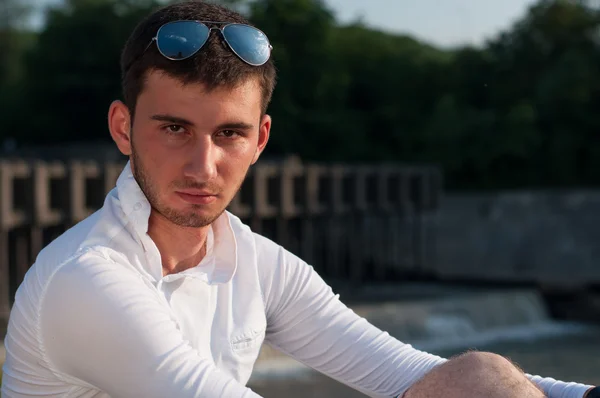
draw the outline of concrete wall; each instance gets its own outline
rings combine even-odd
[[[449,278],[506,281],[534,281],[549,285],[566,286],[600,282],[600,191],[578,191],[574,192],[527,192],[480,194],[447,194],[442,201],[439,213],[433,221],[435,234],[429,241],[435,252],[435,259],[431,267],[435,274],[443,278]]]

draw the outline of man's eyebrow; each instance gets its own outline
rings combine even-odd
[[[157,114],[150,117],[153,120],[164,122],[167,122],[180,125],[189,126],[194,126],[194,123],[186,119],[179,117],[166,114]]]
[[[229,129],[236,130],[245,130],[247,131],[256,129],[254,125],[243,122],[227,122],[229,123],[224,123],[218,126],[217,129],[220,130],[225,130]]]
[[[166,114],[157,114],[150,117],[153,120],[193,127],[194,123],[184,118]],[[238,130],[250,131],[255,129],[254,125],[243,122],[227,122],[222,124],[217,127],[218,130],[225,130],[229,129]]]

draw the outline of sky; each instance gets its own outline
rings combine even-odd
[[[508,28],[525,13],[536,0],[325,0],[326,4],[333,10],[339,21],[348,22],[359,19],[368,25],[392,32],[407,33],[432,44],[443,47],[450,47],[467,44],[480,46],[487,39]],[[32,0],[34,4],[45,5],[57,3],[61,0]],[[33,24],[39,26],[42,20],[39,13],[33,18]]]
[[[535,0],[326,0],[327,4],[332,8],[341,22],[349,22],[360,17],[366,24],[390,31],[410,34],[433,44],[446,47],[466,44],[479,45],[499,32],[508,28],[518,19],[525,15],[528,8],[536,2]]]

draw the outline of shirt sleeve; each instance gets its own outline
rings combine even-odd
[[[435,367],[443,363],[446,359],[415,349],[411,345],[403,343],[377,328],[345,306],[316,272],[307,264],[283,248],[279,248],[275,266],[267,266],[263,281],[268,326],[266,339],[269,344],[305,364],[371,397],[399,397],[410,387]],[[541,387],[550,398],[581,398],[589,386],[576,383],[567,383],[537,376],[525,375],[532,381]],[[259,259],[262,264],[269,263],[269,259]]]
[[[546,377],[547,378],[535,375],[526,374],[527,378],[539,386],[549,398],[582,398],[587,390],[593,386],[572,382],[565,382]]]
[[[259,265],[264,266],[263,285],[267,318],[267,343],[303,363],[371,397],[396,397],[401,395],[412,385],[434,367],[444,362],[443,358],[416,350],[411,345],[402,343],[374,326],[345,306],[316,272],[310,266],[280,247],[274,258],[259,258]]]
[[[40,322],[40,331],[48,361],[58,375],[82,386],[92,386],[105,392],[113,398],[128,397],[232,397],[255,398],[259,396],[218,369],[211,359],[203,358],[183,337],[166,304],[150,282],[101,256],[96,254],[82,256],[76,261],[65,265],[52,277],[44,297]]]

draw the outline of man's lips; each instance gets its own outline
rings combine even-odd
[[[216,193],[212,192],[213,191],[202,189],[189,188],[185,189],[178,189],[177,191],[178,193],[182,193],[190,195],[201,196],[216,196]]]
[[[208,204],[212,203],[217,200],[217,195],[211,192],[205,190],[189,189],[179,190],[175,193],[185,201],[192,204]]]

